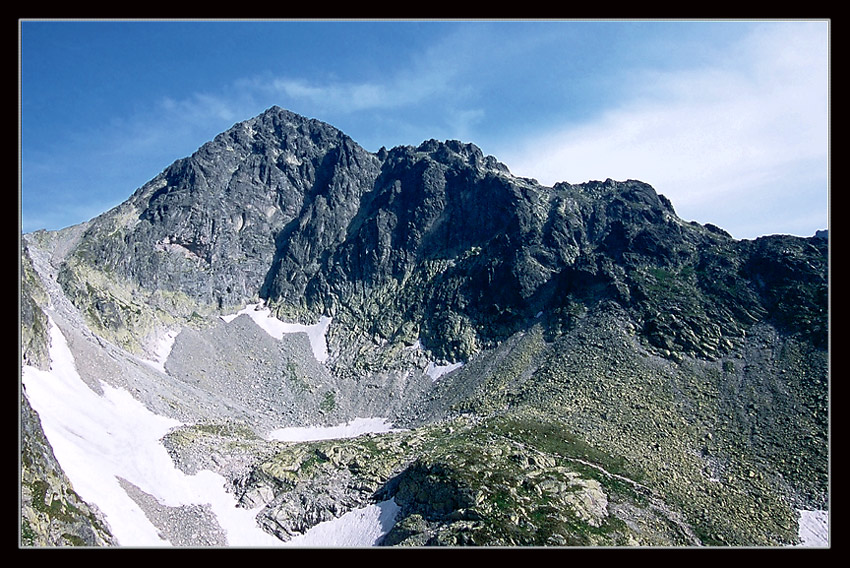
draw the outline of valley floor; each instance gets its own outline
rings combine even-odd
[[[226,491],[224,477],[210,471],[187,475],[176,468],[161,441],[171,429],[181,425],[179,421],[154,414],[127,391],[101,383],[102,394],[95,392],[78,374],[73,355],[61,331],[51,321],[50,330],[51,369],[45,372],[30,366],[23,369],[23,386],[31,405],[40,414],[43,428],[58,460],[80,497],[101,509],[120,545],[134,547],[200,546],[261,547],[373,547],[391,528],[399,508],[392,500],[352,511],[334,520],[317,525],[306,533],[285,543],[260,529],[255,520],[256,511],[237,507],[235,497]],[[267,439],[293,442],[358,436],[367,433],[392,431],[392,424],[379,417],[357,419],[335,427],[299,427],[274,430],[266,434]],[[828,514],[824,511],[801,511],[799,532],[803,547],[828,547]],[[326,354],[323,337],[328,322],[322,322],[310,330],[269,329],[270,319],[263,311],[245,310],[270,333],[307,331],[318,357]]]

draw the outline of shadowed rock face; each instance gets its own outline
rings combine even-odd
[[[737,241],[719,227],[680,220],[669,200],[641,181],[604,181],[548,186],[509,174],[508,168],[470,143],[434,141],[370,153],[332,126],[275,107],[217,136],[191,156],[173,163],[121,205],[72,232],[52,238],[59,284],[93,330],[126,349],[143,349],[146,334],[164,325],[186,327],[165,367],[169,375],[195,389],[196,360],[206,352],[204,379],[220,386],[212,391],[250,409],[261,405],[268,416],[347,420],[368,411],[417,428],[473,415],[462,436],[414,435],[403,448],[384,442],[399,458],[365,481],[347,465],[322,458],[322,476],[271,483],[259,456],[252,474],[245,458],[231,475],[244,494],[270,496],[265,521],[272,532],[289,535],[306,521],[285,516],[311,492],[323,492],[310,516],[323,520],[376,496],[397,496],[405,519],[387,542],[414,544],[774,543],[788,538],[788,502],[824,506],[828,476],[828,238],[773,235],[750,241]],[[244,318],[224,328],[207,320],[262,299],[279,317],[313,324],[322,316],[334,318],[327,338],[331,359],[318,368],[303,345],[260,338]],[[652,496],[652,526],[634,530],[642,494],[573,466],[590,455],[633,482],[638,474]],[[43,363],[44,342],[39,340],[41,292],[26,284],[25,358]],[[448,447],[470,449],[470,440],[504,441],[511,449],[457,465]],[[428,361],[468,363],[434,384],[423,373]],[[539,520],[508,536],[510,506],[523,507]],[[173,447],[175,458],[194,464],[192,439],[189,435]],[[760,507],[767,521],[743,529],[747,510]],[[504,475],[483,485],[467,472],[494,469]],[[531,455],[538,484],[523,483],[523,468]],[[244,392],[241,374],[262,382],[262,389]],[[555,492],[559,505],[546,508],[538,497]],[[576,443],[553,446],[560,430]],[[705,512],[719,498],[728,512]],[[243,345],[233,337],[256,338]]]

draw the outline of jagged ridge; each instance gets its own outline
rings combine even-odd
[[[444,358],[462,360],[516,332],[539,311],[564,309],[572,301],[609,297],[628,307],[658,346],[707,355],[766,315],[795,333],[809,333],[823,347],[826,335],[825,289],[826,246],[821,239],[808,240],[805,251],[797,241],[772,244],[777,238],[738,242],[714,227],[685,223],[676,216],[669,201],[642,182],[590,182],[582,185],[558,184],[552,188],[510,175],[506,167],[468,143],[434,141],[370,154],[333,127],[274,108],[255,119],[236,125],[187,159],[176,162],[117,209],[101,217],[85,234],[74,256],[98,269],[111,271],[146,289],[180,291],[201,303],[225,309],[263,298],[281,314],[318,317],[321,313],[385,340],[413,342],[420,336]],[[796,272],[806,284],[803,291],[819,308],[798,321],[769,285],[772,278],[789,278]],[[780,247],[790,248],[792,254],[778,255]]]

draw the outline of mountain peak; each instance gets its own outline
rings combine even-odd
[[[443,355],[467,356],[518,328],[530,314],[559,307],[570,295],[613,298],[642,317],[656,302],[638,301],[651,289],[634,275],[653,265],[677,271],[707,263],[706,253],[728,240],[728,234],[713,225],[691,225],[678,219],[669,200],[642,181],[591,181],[578,185],[562,183],[550,188],[511,176],[508,168],[470,142],[433,139],[372,154],[329,124],[274,106],[258,116],[235,125],[187,159],[178,161],[130,199],[136,218],[122,213],[114,222],[93,224],[85,237],[87,261],[115,270],[144,286],[178,290],[215,307],[237,306],[262,298],[278,310],[362,319],[389,286],[423,277],[438,261],[455,263],[444,268],[444,276],[465,283],[449,297],[435,288],[402,309],[414,311],[422,332],[446,336],[436,323],[447,309],[468,319],[464,347],[451,347]],[[387,338],[398,334],[397,324],[370,322],[373,332]],[[476,262],[458,262],[477,250]],[[119,228],[125,233],[121,243],[112,240]],[[478,330],[486,319],[490,333]]]
[[[227,130],[144,185],[123,204],[69,233],[26,236],[22,288],[22,360],[46,364],[64,332],[81,388],[87,408],[57,412],[54,398],[40,405],[42,372],[26,373],[34,411],[85,417],[118,412],[96,412],[101,401],[89,384],[125,389],[153,411],[181,422],[162,442],[182,470],[215,468],[247,508],[263,507],[256,520],[283,540],[351,509],[391,498],[399,506],[398,523],[383,544],[578,545],[732,544],[765,546],[795,542],[796,507],[824,509],[828,500],[828,239],[781,236],[738,242],[716,226],[681,221],[666,198],[644,182],[611,180],[548,186],[510,175],[508,169],[471,142],[430,140],[371,154],[335,127],[276,106]],[[284,426],[337,425],[362,417],[383,417],[407,430],[394,435],[315,445],[271,444],[266,434]],[[131,487],[129,480],[120,486],[152,513],[161,535],[182,534],[193,506],[171,515],[155,487]],[[31,481],[32,519],[49,509],[42,480]],[[327,347],[327,356],[315,357],[314,340]],[[198,506],[211,532],[221,528]]]

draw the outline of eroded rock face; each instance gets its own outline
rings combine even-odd
[[[348,137],[328,125],[278,109],[272,109],[256,118],[239,124],[200,148],[194,155],[177,161],[134,193],[127,202],[100,217],[87,233],[76,256],[101,269],[111,270],[150,290],[160,289],[184,292],[204,305],[233,306],[257,295],[274,263],[288,243],[287,233],[303,218],[328,209],[329,200],[335,226],[345,226],[345,213],[370,186],[378,170],[378,159],[357,146]],[[325,238],[334,241],[339,235],[323,231],[314,245],[323,246]]]

